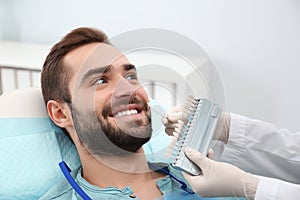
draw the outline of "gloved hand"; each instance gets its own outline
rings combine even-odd
[[[165,127],[165,132],[169,135],[173,135],[173,132],[176,130],[174,129],[179,127],[177,126],[183,125],[187,120],[187,116],[185,112],[183,112],[182,108],[181,108],[177,106],[171,108],[167,111],[166,111],[165,115],[162,119],[162,122],[166,128]]]
[[[175,130],[175,128],[180,128],[186,121],[187,123],[187,115],[183,110],[183,109],[177,106],[176,106],[167,111],[164,117],[162,118],[162,122],[166,128],[165,127],[165,131],[168,135],[172,135]],[[229,135],[230,121],[231,118],[230,113],[224,112],[221,115],[216,132],[214,140],[215,139],[220,140],[226,143],[227,143]]]
[[[185,153],[188,158],[200,167],[202,171],[201,175],[194,176],[184,173],[185,178],[192,188],[198,194],[203,197],[233,196],[240,197],[246,197],[251,200],[254,199],[255,194],[259,179],[252,175],[232,165],[225,163],[221,162],[217,162],[208,158],[197,151],[190,148],[186,148]]]

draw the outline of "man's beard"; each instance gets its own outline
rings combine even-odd
[[[94,111],[89,111],[85,113],[80,112],[73,104],[71,108],[74,125],[80,140],[87,149],[90,154],[101,156],[121,156],[136,152],[144,144],[150,140],[152,133],[151,115],[149,106],[143,101],[134,99],[134,103],[142,105],[143,109],[146,114],[146,120],[140,121],[132,121],[126,124],[122,123],[122,119],[114,118],[116,121],[116,126],[113,126],[108,120],[108,113],[111,113],[111,105],[105,105],[102,113],[103,118],[98,114]],[[119,120],[119,124],[117,123]]]

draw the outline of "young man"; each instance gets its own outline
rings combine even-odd
[[[78,28],[68,34],[52,48],[44,64],[41,78],[42,82],[42,90],[48,113],[55,124],[64,129],[74,143],[78,151],[82,165],[78,172],[73,175],[79,185],[88,196],[93,199],[130,199],[134,198],[145,199],[155,199],[163,197],[165,199],[199,199],[200,197],[187,189],[183,190],[181,181],[185,182],[181,172],[169,166],[165,167],[163,172],[157,171],[158,166],[147,163],[142,147],[151,137],[152,130],[151,125],[151,117],[147,94],[141,86],[137,78],[136,68],[129,62],[125,56],[108,42],[105,34],[100,31],[89,28]],[[66,181],[59,183],[41,199],[81,199],[78,195]],[[166,171],[170,172],[173,175],[166,175]]]

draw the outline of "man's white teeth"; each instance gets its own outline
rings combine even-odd
[[[133,109],[130,110],[122,111],[116,114],[115,116],[118,117],[126,116],[133,115],[138,113],[137,110]]]

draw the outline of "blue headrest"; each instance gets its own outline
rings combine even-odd
[[[1,185],[0,190],[0,196],[6,199],[37,199],[56,183],[64,178],[59,169],[58,163],[63,160],[73,169],[78,168],[80,164],[79,158],[76,149],[72,143],[59,127],[53,124],[47,114],[40,90],[39,88],[30,88],[18,90],[4,94],[0,98],[0,163],[1,168],[0,181]]]

